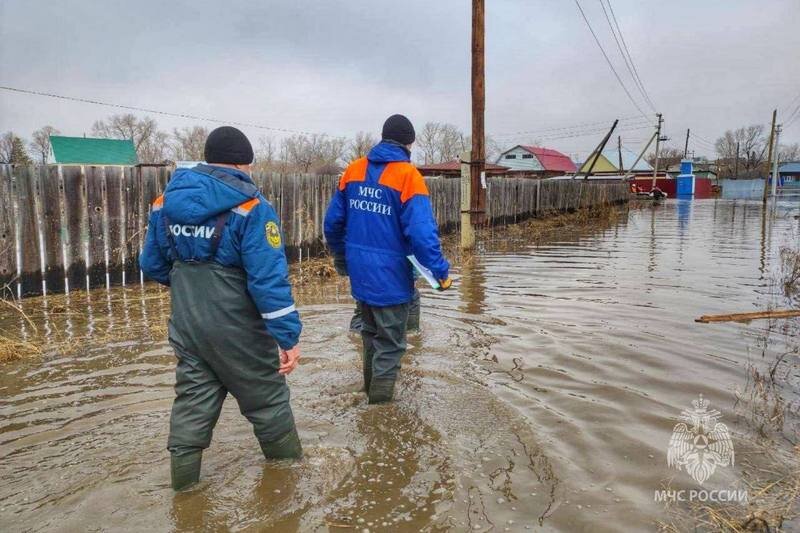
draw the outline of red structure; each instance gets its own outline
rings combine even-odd
[[[712,188],[712,181],[707,178],[701,178],[695,177],[695,193],[693,198],[698,199],[706,199],[713,197]],[[655,185],[662,191],[668,195],[668,198],[676,198],[677,180],[670,178],[658,178]],[[648,192],[651,190],[652,182],[652,177],[645,178],[635,178],[631,183],[635,183],[639,191]]]

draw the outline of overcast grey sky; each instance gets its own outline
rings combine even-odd
[[[230,1],[80,1],[0,0],[0,85],[290,129],[350,136],[360,130],[379,132],[383,119],[393,112],[407,113],[419,130],[426,121],[452,122],[468,132],[470,111],[470,3],[466,1]],[[666,134],[680,147],[687,127],[711,142],[727,128],[767,122],[774,107],[785,117],[795,108],[789,104],[800,92],[800,0],[611,0],[612,5],[644,85],[665,119]],[[498,137],[505,143],[541,140],[544,145],[584,157],[603,134],[556,139],[573,131],[551,129],[639,115],[615,79],[572,0],[486,0],[487,131],[493,135],[533,130],[540,133]],[[27,137],[38,127],[49,123],[69,135],[88,133],[94,120],[118,112],[109,108],[0,91],[0,131],[12,130]],[[597,0],[580,0],[587,15],[624,82],[647,115],[652,115],[628,74]],[[634,150],[650,130],[634,128],[645,122],[634,118],[623,122],[623,140]],[[163,129],[193,125],[195,121],[155,116]],[[800,122],[797,118],[783,137],[786,142],[800,142]],[[242,127],[253,139],[270,132]],[[711,152],[696,144],[699,155]]]

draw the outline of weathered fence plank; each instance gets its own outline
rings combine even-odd
[[[143,228],[146,224],[141,215],[142,207],[142,195],[141,180],[136,169],[129,167],[124,170],[125,245],[124,251],[125,255],[124,274],[126,282],[139,279],[138,258],[143,237]]]
[[[16,229],[16,218],[14,210],[15,200],[12,177],[12,169],[10,165],[3,165],[0,169],[0,298],[6,298],[14,295],[16,289],[12,286],[17,274],[17,252]]]
[[[20,267],[20,275],[21,295],[40,294],[42,287],[42,265],[40,251],[40,236],[37,222],[39,218],[36,202],[38,173],[35,167],[29,166],[18,166],[13,169],[16,185],[18,212],[17,218],[21,260]]]
[[[42,208],[42,234],[45,256],[45,278],[47,292],[64,292],[65,276],[62,242],[62,224],[61,193],[62,185],[58,167],[40,167],[40,176]]]
[[[63,194],[66,225],[65,253],[67,268],[67,280],[71,289],[78,289],[85,286],[86,266],[85,256],[86,257],[84,241],[88,238],[87,217],[85,206],[86,202],[86,176],[83,167],[71,167],[63,167],[62,174],[64,189]]]
[[[104,215],[105,211],[105,167],[97,167],[93,166],[87,168],[87,180],[86,184],[87,195],[88,231],[87,257],[88,281],[90,288],[106,285],[106,276],[105,249],[106,244]]]
[[[122,282],[122,272],[124,267],[125,247],[124,190],[123,192],[124,173],[122,167],[107,167],[106,172],[106,232],[108,256],[108,272],[110,284],[118,284]]]

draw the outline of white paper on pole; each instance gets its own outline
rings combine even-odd
[[[432,272],[421,264],[413,254],[406,257],[411,263],[417,271],[426,281],[433,289],[439,289],[440,285],[434,276]]]

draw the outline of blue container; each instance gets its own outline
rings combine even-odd
[[[688,159],[681,160],[680,169],[680,175],[689,175],[693,173],[693,165],[692,161]]]
[[[693,174],[688,176],[678,176],[676,179],[677,184],[676,191],[676,196],[681,197],[693,196],[695,192],[695,177]]]

